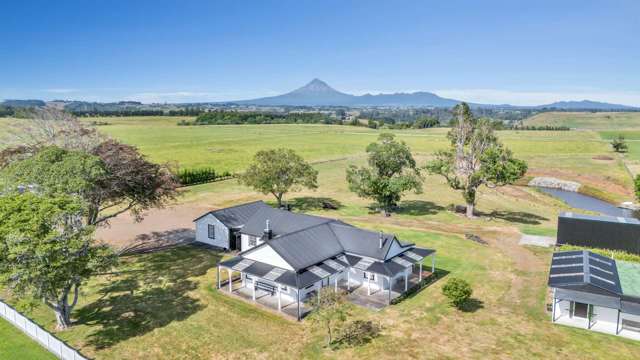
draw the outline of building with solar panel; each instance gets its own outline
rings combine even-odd
[[[347,291],[347,298],[358,304],[376,309],[387,305],[403,293],[422,284],[422,280],[435,271],[435,250],[418,247],[411,243],[402,242],[393,234],[364,230],[335,219],[296,213],[285,210],[275,209],[261,202],[256,202],[207,213],[195,220],[197,233],[202,237],[211,235],[220,237],[217,243],[228,249],[233,248],[241,251],[236,257],[220,262],[217,268],[219,289],[300,319],[310,311],[309,300],[320,295],[320,288],[331,287],[335,291]],[[431,257],[430,271],[423,271],[423,262],[426,257]]]
[[[620,261],[585,250],[557,252],[553,254],[548,283],[553,292],[552,313],[552,321],[560,324],[581,327],[591,330],[622,336],[640,341],[640,264],[631,263]]]

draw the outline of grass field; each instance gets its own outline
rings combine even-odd
[[[0,317],[0,359],[17,359],[40,360],[52,360],[57,358],[54,355],[43,348],[36,342],[9,323]]]
[[[346,189],[345,170],[348,165],[365,163],[365,146],[376,139],[380,131],[344,126],[304,125],[224,126],[177,127],[177,118],[105,118],[110,125],[98,127],[103,132],[137,146],[155,162],[178,162],[182,167],[211,166],[220,170],[241,171],[258,149],[283,146],[293,148],[311,162],[319,172],[319,191],[302,191],[286,196],[296,209],[340,219],[362,227],[396,233],[402,240],[437,249],[437,269],[442,275],[466,278],[474,287],[474,311],[458,312],[449,307],[441,293],[442,281],[438,281],[415,296],[377,313],[352,306],[352,317],[382,322],[383,336],[362,347],[332,351],[322,348],[322,336],[306,321],[296,323],[220,294],[215,288],[215,265],[224,255],[199,248],[187,247],[125,258],[117,272],[92,279],[84,289],[72,329],[56,334],[88,355],[101,359],[134,359],[147,357],[163,359],[234,358],[505,358],[528,359],[533,358],[630,359],[640,357],[640,344],[611,336],[551,324],[544,305],[548,302],[546,281],[550,251],[518,246],[520,232],[554,236],[558,212],[567,209],[563,203],[535,190],[515,185],[496,189],[482,188],[478,208],[480,218],[469,220],[448,210],[452,204],[461,204],[461,196],[448,188],[441,177],[425,176],[424,193],[407,195],[394,215],[386,218],[373,211],[369,200],[360,199]],[[549,132],[545,131],[498,132],[504,143],[529,164],[529,176],[548,175],[582,182],[615,202],[631,198],[631,180],[622,162],[598,131]],[[216,208],[246,201],[268,198],[230,180],[185,188],[176,208],[200,205]],[[435,150],[446,147],[446,129],[393,131],[411,147],[419,163],[424,164]],[[55,321],[47,309],[37,308],[29,315],[52,330]],[[340,204],[338,210],[320,210],[312,205],[320,198],[329,198]],[[478,235],[488,242],[486,246],[464,239],[466,232]]]
[[[636,129],[640,128],[640,112],[546,112],[534,116],[526,120],[523,124],[531,126],[565,126],[573,128],[599,130],[620,129]]]
[[[200,248],[184,247],[162,252],[126,258],[116,274],[96,278],[87,286],[74,317],[76,322],[73,328],[57,334],[90,356],[102,359],[132,359],[147,358],[170,359],[226,358],[428,358],[554,358],[563,357],[591,359],[610,358],[632,358],[640,356],[640,346],[631,341],[551,324],[545,311],[547,251],[533,251],[525,248],[496,243],[496,233],[486,229],[477,232],[492,245],[481,245],[465,239],[459,234],[428,231],[416,222],[411,226],[385,226],[386,230],[395,232],[403,239],[438,249],[437,268],[444,278],[407,300],[378,312],[351,306],[352,319],[368,319],[382,323],[384,329],[381,337],[362,347],[332,351],[322,347],[323,336],[306,321],[297,323],[219,293],[215,288],[215,263],[222,257],[218,253]],[[450,307],[441,293],[443,279],[454,276],[468,279],[474,288],[473,305],[467,312],[459,312]],[[30,314],[51,329],[55,321],[48,310],[38,309]]]

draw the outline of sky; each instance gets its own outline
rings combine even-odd
[[[281,94],[302,86],[314,78],[320,78],[338,90],[352,94],[426,91],[461,100],[494,104],[535,105],[561,100],[594,100],[640,106],[640,0],[579,1],[563,0],[375,1],[324,0],[146,1],[38,1],[4,1],[0,15],[0,99],[68,99],[94,101],[188,102],[239,100]]]

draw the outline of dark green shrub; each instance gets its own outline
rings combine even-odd
[[[443,294],[450,300],[451,304],[455,306],[456,308],[461,309],[467,301],[468,301],[472,294],[472,289],[468,282],[462,279],[456,278],[450,278],[443,287],[442,290]]]

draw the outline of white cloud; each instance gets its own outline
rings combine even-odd
[[[259,92],[244,92],[240,91],[222,92],[204,92],[182,91],[170,91],[166,92],[142,92],[129,95],[124,97],[124,100],[135,101],[139,101],[143,103],[186,102],[206,102],[227,101],[242,100],[267,96],[271,96],[275,94],[273,91]]]
[[[433,91],[440,96],[478,103],[501,104],[522,105],[522,106],[547,104],[558,101],[581,100],[588,100],[606,102],[634,106],[640,106],[640,92],[624,91],[606,91],[589,89],[581,90],[572,90],[564,92],[542,91],[537,92],[527,91],[517,91],[493,89],[440,89]]]
[[[71,93],[78,92],[78,89],[66,88],[50,88],[48,89],[44,89],[45,92],[57,94],[66,94]]]

